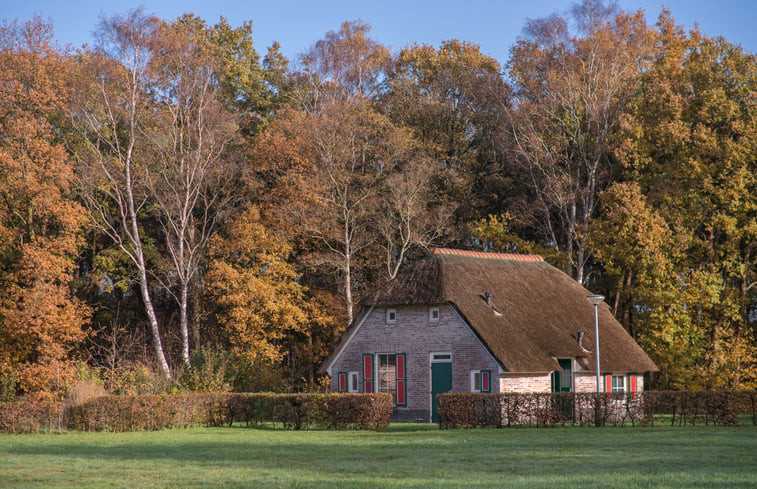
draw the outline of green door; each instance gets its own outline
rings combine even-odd
[[[556,393],[565,393],[572,392],[572,359],[557,359],[562,370],[553,372],[552,377],[552,391]],[[554,403],[558,411],[565,418],[570,420],[573,416],[573,399],[568,395],[564,396],[555,396]]]
[[[452,362],[446,362],[444,363],[431,363],[431,378],[432,414],[432,422],[436,423],[439,422],[437,410],[437,403],[436,396],[439,394],[448,392],[452,390]]]
[[[558,359],[559,364],[563,371],[555,371],[552,375],[552,392],[572,392],[572,359]]]

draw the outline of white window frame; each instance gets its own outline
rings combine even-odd
[[[626,382],[627,375],[625,374],[615,375],[617,374],[611,374],[611,392],[627,392],[627,387],[628,382]],[[616,385],[616,379],[620,380],[623,386],[617,387]]]
[[[397,318],[397,314],[396,309],[386,309],[386,324],[396,324]],[[389,316],[393,316],[393,318],[391,317]]]
[[[433,306],[429,308],[429,322],[439,322],[440,318],[440,308],[437,306]]]
[[[470,375],[470,391],[473,393],[482,393],[481,386],[481,370],[471,370]],[[476,388],[476,383],[475,379],[478,374],[479,382],[478,388]]]
[[[396,393],[397,381],[397,353],[383,352],[385,353],[375,353],[375,370],[376,374],[374,382],[374,392],[381,392]],[[382,382],[380,366],[381,365],[380,356],[386,356],[388,361],[389,356],[394,356],[394,378],[393,380],[394,386],[387,389],[382,390]]]
[[[452,363],[452,356],[451,352],[431,352],[430,355],[430,363]]]
[[[360,392],[361,383],[360,380],[360,373],[357,371],[349,371],[347,377],[347,391],[350,393],[356,393]]]

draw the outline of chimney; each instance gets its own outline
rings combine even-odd
[[[585,350],[585,349],[582,344],[582,343],[584,336],[585,333],[582,331],[578,331],[577,334],[577,341],[579,345],[579,347]]]
[[[487,305],[490,306],[491,306],[491,293],[487,291],[487,292],[484,293],[484,297]]]

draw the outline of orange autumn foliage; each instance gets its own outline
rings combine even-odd
[[[71,353],[84,336],[82,328],[89,314],[88,308],[72,296],[70,286],[86,218],[85,210],[72,199],[70,184],[73,174],[61,141],[56,137],[68,91],[65,84],[65,58],[50,48],[51,27],[36,19],[21,25],[4,26],[0,35],[0,77],[3,96],[0,100],[0,376],[15,378],[24,391],[56,391],[64,386],[72,370]]]

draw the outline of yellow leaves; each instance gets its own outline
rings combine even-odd
[[[283,340],[289,335],[305,331],[319,318],[319,310],[306,296],[306,289],[297,283],[297,275],[293,267],[286,261],[291,246],[264,226],[257,208],[251,206],[230,227],[228,236],[215,239],[210,253],[212,258],[206,280],[209,292],[219,307],[218,318],[235,350],[249,356],[253,359],[278,360],[282,352]]]

